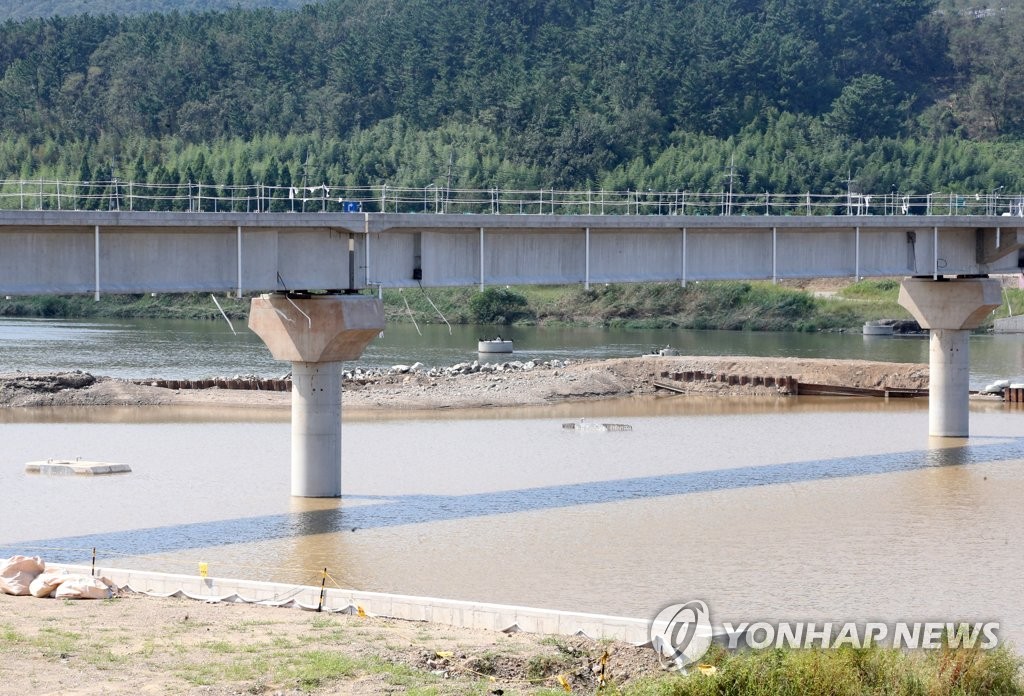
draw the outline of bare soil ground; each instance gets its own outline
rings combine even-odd
[[[41,599],[0,595],[0,692],[12,694],[294,694],[380,694],[422,690],[437,694],[533,692],[563,688],[560,676],[576,692],[594,693],[602,677],[618,686],[663,673],[654,651],[621,643],[593,641],[584,637],[548,637],[446,627],[424,623],[238,604],[210,604],[184,599],[161,599],[131,594],[105,601]]]
[[[539,405],[576,400],[616,398],[652,394],[661,372],[697,371],[755,376],[794,377],[802,382],[860,387],[927,388],[929,368],[922,364],[816,359],[736,357],[653,356],[578,362],[563,367],[489,373],[430,376],[426,374],[397,374],[345,381],[344,407],[346,411],[379,409],[400,410],[447,409]],[[127,381],[78,373],[39,375],[17,373],[0,375],[0,407],[228,405],[288,408],[291,396],[286,392],[211,389],[197,390],[175,390],[135,384]],[[691,393],[718,394],[779,395],[777,387],[729,385],[717,382],[692,382],[686,386]]]

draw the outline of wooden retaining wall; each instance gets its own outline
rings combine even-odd
[[[757,376],[720,373],[705,373],[701,371],[670,372],[664,371],[660,375],[662,379],[653,383],[656,388],[682,393],[686,393],[685,383],[704,381],[717,382],[731,385],[744,385],[776,387],[780,393],[794,395],[853,396],[892,397],[908,398],[928,395],[928,389],[887,389],[802,383],[792,376]]]
[[[134,380],[134,384],[172,389],[206,389],[213,388],[243,390],[282,391],[280,392],[290,391],[292,383],[290,379],[215,379],[193,380],[175,380],[159,379],[157,380]]]

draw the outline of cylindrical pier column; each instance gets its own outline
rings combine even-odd
[[[968,346],[969,330],[930,329],[929,381],[929,435],[944,437],[967,437],[969,433],[969,355]]]
[[[341,493],[341,445],[342,373],[341,364],[336,362],[311,363],[293,362],[292,367],[292,390],[291,495],[305,497],[339,497]]]

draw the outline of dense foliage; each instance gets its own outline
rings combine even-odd
[[[573,187],[719,190],[735,157],[734,188],[743,191],[843,191],[851,174],[865,191],[1024,188],[1022,90],[1015,88],[1024,46],[1024,18],[1016,5],[981,13],[930,0],[662,0],[528,0],[512,3],[417,0],[326,0],[289,11],[251,9],[133,16],[81,15],[5,23],[0,36],[0,177],[118,178],[152,182],[375,183],[410,185]]]
[[[32,18],[42,18],[61,15],[65,16],[81,14],[117,14],[122,15],[177,11],[182,12],[195,12],[240,7],[244,8],[273,7],[282,9],[295,8],[307,3],[310,0],[16,0],[11,0],[5,5],[0,7],[0,22],[10,19],[17,20]]]

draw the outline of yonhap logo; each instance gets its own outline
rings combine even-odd
[[[653,620],[650,629],[651,644],[665,665],[670,660],[680,669],[684,669],[689,665],[696,663],[709,649],[713,638],[709,611],[706,603],[700,600],[694,600],[683,604],[677,604],[666,607]]]

